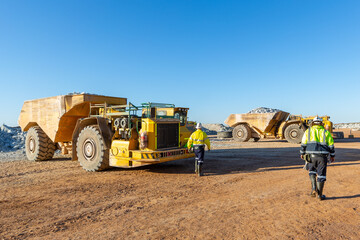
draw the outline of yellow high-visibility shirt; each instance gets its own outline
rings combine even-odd
[[[334,140],[333,139],[330,132],[324,129],[324,127],[320,125],[314,125],[306,130],[303,136],[301,146],[300,154],[306,154],[304,153],[313,154],[330,154],[331,156],[335,156]]]
[[[190,149],[193,146],[203,146],[207,145],[207,146],[210,151],[210,142],[209,138],[208,138],[206,133],[200,129],[198,129],[194,132],[193,132],[189,139],[187,143],[187,147]]]

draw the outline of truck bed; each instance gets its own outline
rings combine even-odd
[[[53,142],[67,142],[71,141],[72,136],[76,123],[79,118],[84,118],[90,116],[90,104],[98,104],[102,103],[118,105],[123,105],[127,103],[127,99],[123,98],[106,96],[89,94],[70,94],[68,95],[63,95],[33,100],[25,101],[22,108],[18,121],[19,125],[23,131],[27,131],[31,127],[36,125],[40,126],[43,130]]]

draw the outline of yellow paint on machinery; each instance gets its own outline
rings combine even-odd
[[[251,137],[256,141],[262,138],[274,138],[285,139],[289,142],[296,143],[300,143],[305,130],[310,126],[312,119],[316,116],[307,117],[303,117],[300,115],[291,115],[287,112],[280,111],[272,113],[258,113],[236,114],[231,114],[225,121],[226,124],[234,128],[233,133],[233,138],[238,141],[248,141]],[[324,126],[331,132],[333,131],[332,127],[332,123],[329,116],[322,116]]]
[[[48,136],[53,142],[70,142],[72,139],[72,135],[78,119],[88,117],[90,113],[90,104],[97,104],[106,102],[108,104],[120,104],[122,105],[127,103],[127,98],[122,98],[105,96],[88,94],[75,94],[73,95],[64,95],[39,99],[27,101],[24,102],[18,121],[19,125],[23,131],[28,131],[28,129],[34,126],[39,126]]]
[[[126,157],[120,156],[121,153],[117,155],[113,155],[119,152],[113,150],[116,145],[116,139],[113,143],[110,158],[109,164],[114,167],[131,168],[160,163],[170,161],[181,159],[194,157],[194,154],[188,152],[187,148],[177,149],[176,150],[152,151],[134,150],[128,152],[130,157]]]
[[[178,107],[174,109],[174,114],[175,118],[180,120],[180,145],[181,147],[185,147],[187,143],[187,142],[191,135],[195,130],[196,122],[192,121],[188,121],[187,113],[188,113],[189,108]]]
[[[236,114],[232,114],[225,120],[225,124],[229,125],[230,127],[234,127],[240,124],[241,123],[245,123],[252,127],[255,131],[257,133],[261,135],[275,135],[277,130],[275,126],[277,125],[286,119],[289,115],[289,113],[280,111],[279,112],[273,113],[258,113]]]
[[[28,101],[24,102],[19,119],[19,124],[23,131],[29,131],[25,145],[28,158],[37,161],[51,159],[56,148],[61,149],[64,154],[71,153],[73,160],[78,160],[83,168],[88,171],[99,171],[112,166],[129,168],[193,157],[194,153],[189,153],[185,147],[186,141],[192,132],[193,123],[187,121],[187,114],[188,108],[175,108],[174,104],[145,103],[138,107],[128,102],[126,98],[119,98],[87,94],[72,94]],[[136,113],[141,110],[140,116]]]
[[[146,118],[142,120],[141,125],[142,125],[141,132],[139,133],[146,131],[147,133],[147,137],[148,141],[147,146],[148,147],[143,150],[153,150],[153,151],[157,149],[157,136],[156,134],[157,130],[157,126],[156,121],[157,120],[153,119]]]
[[[181,142],[180,135],[176,149],[166,149],[164,150],[158,149],[157,141],[158,137],[157,134],[157,130],[158,124],[175,124],[180,129],[180,124],[179,120],[175,119],[154,119],[146,118],[141,120],[141,130],[139,134],[140,136],[142,132],[147,132],[147,148],[140,150],[137,146],[136,142],[137,144],[140,140],[138,138],[130,139],[129,141],[121,140],[113,140],[112,142],[110,154],[110,160],[109,162],[110,166],[117,167],[130,168],[137,167],[164,162],[180,159],[192,157],[195,155],[193,153],[189,153],[187,149],[180,146]]]

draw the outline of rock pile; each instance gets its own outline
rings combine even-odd
[[[336,129],[343,128],[347,128],[357,130],[359,129],[360,131],[360,122],[356,123],[342,123],[334,124],[334,128]]]
[[[216,132],[221,132],[232,131],[232,128],[224,125],[225,124],[203,124],[203,130],[206,134],[211,135],[215,135],[218,133]]]
[[[273,113],[281,111],[282,110],[269,108],[264,107],[260,107],[255,109],[254,109],[248,112],[249,113]]]
[[[24,148],[25,144],[26,133],[22,132],[20,127],[10,127],[4,124],[0,127],[0,152],[9,152],[18,150]]]

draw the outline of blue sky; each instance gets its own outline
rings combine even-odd
[[[293,114],[314,115],[329,114],[334,122],[360,122],[360,116],[360,80],[360,1],[303,0],[201,1],[190,0],[168,1],[147,0],[111,1],[84,1],[70,0],[35,1],[0,0],[0,100],[2,104],[1,124],[16,125],[23,101],[27,100],[76,92],[84,92],[123,97],[136,104],[149,101],[174,103],[179,106],[190,107],[190,119],[206,123],[223,122],[230,113],[243,113],[260,106],[283,109]]]

